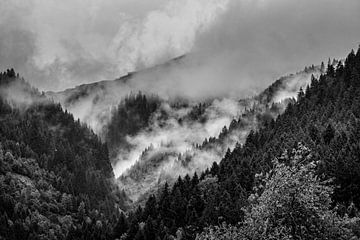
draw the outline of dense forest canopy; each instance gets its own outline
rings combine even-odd
[[[89,128],[73,118],[71,114],[63,110],[61,106],[47,99],[35,89],[32,88],[11,69],[0,75],[0,86],[1,90],[0,107],[1,118],[0,125],[0,193],[1,225],[0,238],[7,239],[62,239],[67,238],[76,239],[82,236],[108,238],[111,234],[111,219],[119,213],[117,209],[124,207],[125,198],[113,182],[114,177],[109,159],[107,146]],[[27,94],[33,101],[27,101],[17,102],[12,95],[14,88],[19,89],[23,95]]]

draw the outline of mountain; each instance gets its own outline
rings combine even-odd
[[[222,99],[219,103],[217,99],[193,105],[185,104],[172,107],[170,102],[165,110],[161,105],[167,101],[157,98],[153,111],[146,111],[147,107],[146,101],[142,103],[135,99],[146,99],[145,95],[139,95],[125,99],[114,112],[108,126],[109,134],[107,140],[114,158],[123,161],[134,153],[136,155],[127,171],[123,171],[119,179],[119,184],[134,201],[143,202],[149,194],[154,193],[166,182],[172,183],[176,180],[178,175],[184,176],[188,174],[192,175],[195,171],[200,172],[210,166],[214,161],[218,162],[224,156],[228,149],[232,150],[237,144],[243,144],[249,132],[262,126],[267,120],[272,119],[284,111],[286,105],[296,97],[299,90],[309,84],[312,76],[319,77],[322,71],[320,66],[312,66],[300,72],[281,78],[257,96],[251,98],[238,100]],[[212,134],[204,135],[200,141],[190,137],[187,139],[185,132],[189,131],[191,136],[196,135],[213,124],[219,129]],[[235,113],[228,116],[227,122],[217,121],[226,116],[221,110],[221,105],[226,106],[228,101],[233,103],[236,109]],[[183,134],[185,138],[180,142],[168,135],[175,131],[179,134]],[[131,139],[146,138],[146,144],[140,149],[136,142]],[[175,112],[185,112],[183,116],[170,117]],[[143,125],[139,126],[139,119],[146,119]],[[159,143],[155,139],[162,136],[163,141]],[[186,144],[186,148],[178,147],[182,144]],[[147,118],[140,116],[147,112]],[[124,155],[127,148],[129,153]],[[128,131],[133,128],[133,132]]]
[[[289,238],[310,239],[357,239],[359,235],[359,226],[360,188],[359,139],[360,119],[360,48],[357,53],[352,51],[343,63],[339,62],[336,67],[329,63],[326,72],[317,78],[311,77],[309,85],[298,91],[297,100],[289,103],[284,111],[274,119],[268,118],[254,131],[250,131],[243,144],[236,145],[234,149],[228,151],[219,163],[215,163],[201,174],[188,175],[181,177],[170,186],[166,183],[159,191],[157,195],[150,195],[143,207],[136,208],[126,219],[120,220],[123,224],[117,226],[118,234],[126,239],[141,239],[151,236],[155,239],[173,239],[175,235],[180,239],[231,239],[234,235],[238,239],[266,239],[284,235]],[[265,91],[272,93],[275,86],[283,85],[283,79]],[[215,226],[199,236],[198,234],[207,226]],[[305,189],[301,196],[296,195],[300,188]],[[275,191],[284,191],[280,195]],[[300,178],[297,172],[304,175]],[[268,209],[272,212],[262,212]],[[232,227],[226,224],[236,224]],[[268,216],[262,220],[263,215]]]
[[[116,176],[121,176],[118,183],[133,200],[142,199],[155,190],[166,181],[172,182],[178,178],[172,176],[191,174],[195,171],[201,171],[220,159],[224,156],[228,148],[233,149],[236,143],[243,143],[250,130],[254,130],[267,118],[273,118],[283,111],[289,98],[296,97],[298,91],[309,83],[312,75],[319,77],[324,68],[320,66],[307,67],[302,71],[281,78],[263,92],[256,97],[245,99],[229,99],[225,98],[213,99],[208,99],[203,102],[196,102],[183,99],[166,99],[146,92],[129,94],[139,78],[144,78],[148,81],[156,81],[157,74],[160,70],[163,75],[175,68],[180,67],[186,57],[180,57],[162,65],[131,74],[115,80],[83,85],[57,93],[46,93],[51,97],[61,102],[63,106],[93,128],[108,144],[110,157]],[[182,139],[176,138],[179,134],[183,135]]]
[[[248,98],[212,98],[201,101],[187,101],[183,99],[169,99],[131,87],[139,77],[156,76],[157,68],[131,74],[121,79],[85,85],[59,93],[40,93],[11,69],[0,75],[0,141],[0,235],[4,239],[42,238],[47,239],[166,239],[215,239],[233,235],[242,240],[246,236],[262,236],[266,239],[277,234],[279,229],[285,229],[287,235],[295,238],[304,234],[321,239],[356,239],[359,235],[358,209],[360,205],[359,134],[360,110],[360,51],[351,52],[344,62],[334,61],[326,66],[311,66],[297,73],[280,78],[258,95]],[[182,62],[181,58],[158,68],[175,67]],[[269,223],[269,231],[261,232],[264,223]],[[69,111],[83,117],[79,122]],[[269,209],[272,214],[267,215],[258,209]],[[293,205],[285,205],[291,196]],[[292,220],[287,218],[287,213],[297,218]],[[88,125],[93,126],[98,136]]]
[[[311,239],[359,239],[360,176],[359,153],[360,111],[360,50],[349,54],[345,61],[334,61],[326,66],[311,66],[297,73],[280,78],[258,95],[248,98],[211,98],[201,101],[187,101],[183,99],[170,99],[131,88],[138,78],[133,75],[156,76],[157,68],[131,74],[121,79],[85,85],[59,93],[40,93],[11,69],[0,75],[0,239],[175,239],[232,239],[266,239],[278,236]],[[182,62],[181,58],[158,68],[175,67]],[[77,120],[69,111],[74,112],[85,117]],[[88,126],[93,124],[98,135]],[[65,111],[58,101],[65,105]]]

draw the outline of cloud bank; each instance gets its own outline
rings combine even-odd
[[[295,72],[304,67],[313,64],[317,65],[329,58],[343,58],[352,48],[356,48],[360,41],[360,2],[356,0],[345,1],[323,0],[312,1],[308,0],[301,1],[291,0],[242,0],[230,2],[226,13],[220,16],[210,30],[199,35],[192,51],[204,67],[208,75],[218,81],[214,80],[215,89],[231,92],[231,91],[240,92],[245,89],[263,89],[275,79],[283,75]]]
[[[258,89],[276,77],[296,70],[312,63],[316,64],[329,57],[343,57],[350,47],[356,47],[360,40],[360,2],[356,0],[339,1],[333,0],[302,1],[290,0],[160,0],[141,1],[137,0],[102,1],[96,0],[65,0],[60,2],[53,0],[46,1],[40,0],[0,0],[0,68],[14,67],[33,84],[41,89],[50,90],[58,90],[84,83],[107,79],[113,79],[128,72],[155,65],[180,55],[187,54],[192,56],[190,72],[176,81],[182,86],[199,79],[198,86],[213,86],[209,91],[220,88],[223,92],[239,92],[251,88]]]
[[[0,67],[14,67],[39,88],[49,90],[58,90],[80,84],[107,79],[113,79],[130,71],[149,66],[187,52],[191,49],[197,34],[207,29],[221,12],[225,10],[228,0],[170,0],[133,1],[123,0],[118,1],[80,0],[50,1],[34,0],[24,2],[19,0],[0,0],[0,48]]]

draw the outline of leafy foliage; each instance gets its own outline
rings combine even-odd
[[[274,162],[274,168],[266,176],[258,175],[258,184],[255,189],[255,193],[249,197],[250,205],[246,213],[244,223],[238,227],[227,226],[210,228],[197,237],[198,240],[215,239],[350,239],[355,236],[352,232],[352,227],[360,223],[359,217],[351,219],[346,215],[340,218],[331,208],[331,196],[333,189],[329,182],[320,180],[315,174],[316,163],[311,160],[311,156],[308,149],[300,144],[293,152],[291,159],[285,156],[279,162],[276,158]],[[288,166],[285,162],[291,163]]]

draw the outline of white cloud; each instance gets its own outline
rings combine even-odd
[[[360,38],[360,2],[356,0],[341,1],[331,0],[304,1],[286,0],[164,0],[110,0],[106,1],[94,0],[31,0],[27,1],[15,0],[0,0],[0,67],[15,67],[27,79],[40,88],[54,90],[103,79],[113,79],[126,72],[152,65],[188,52],[196,52],[196,68],[201,69],[197,73],[192,68],[189,74],[202,79],[210,78],[209,85],[216,89],[237,83],[237,89],[229,89],[235,91],[261,86],[267,77],[267,82],[278,76],[312,63],[317,64],[326,57],[343,57],[348,49],[356,46]]]
[[[109,1],[91,0],[64,0],[60,2],[53,0],[29,0],[25,5],[20,1],[0,0],[1,23],[6,24],[7,32],[20,31],[32,37],[20,43],[27,46],[30,51],[18,53],[24,55],[25,61],[9,61],[28,79],[40,88],[55,90],[73,86],[77,84],[114,78],[139,68],[146,67],[188,52],[192,46],[197,34],[207,28],[220,12],[224,10],[228,0],[157,0],[145,1],[113,0]],[[0,38],[10,40],[12,36],[3,34],[5,29],[2,29]],[[16,38],[17,43],[22,40]],[[4,47],[9,49],[9,44]]]
[[[150,12],[146,17],[138,22],[127,23],[121,26],[117,35],[113,41],[113,47],[115,55],[119,60],[119,66],[127,66],[128,70],[133,70],[134,66],[147,67],[155,64],[189,52],[192,48],[197,35],[207,29],[220,13],[224,11],[229,1],[227,0],[171,0],[162,9]]]

